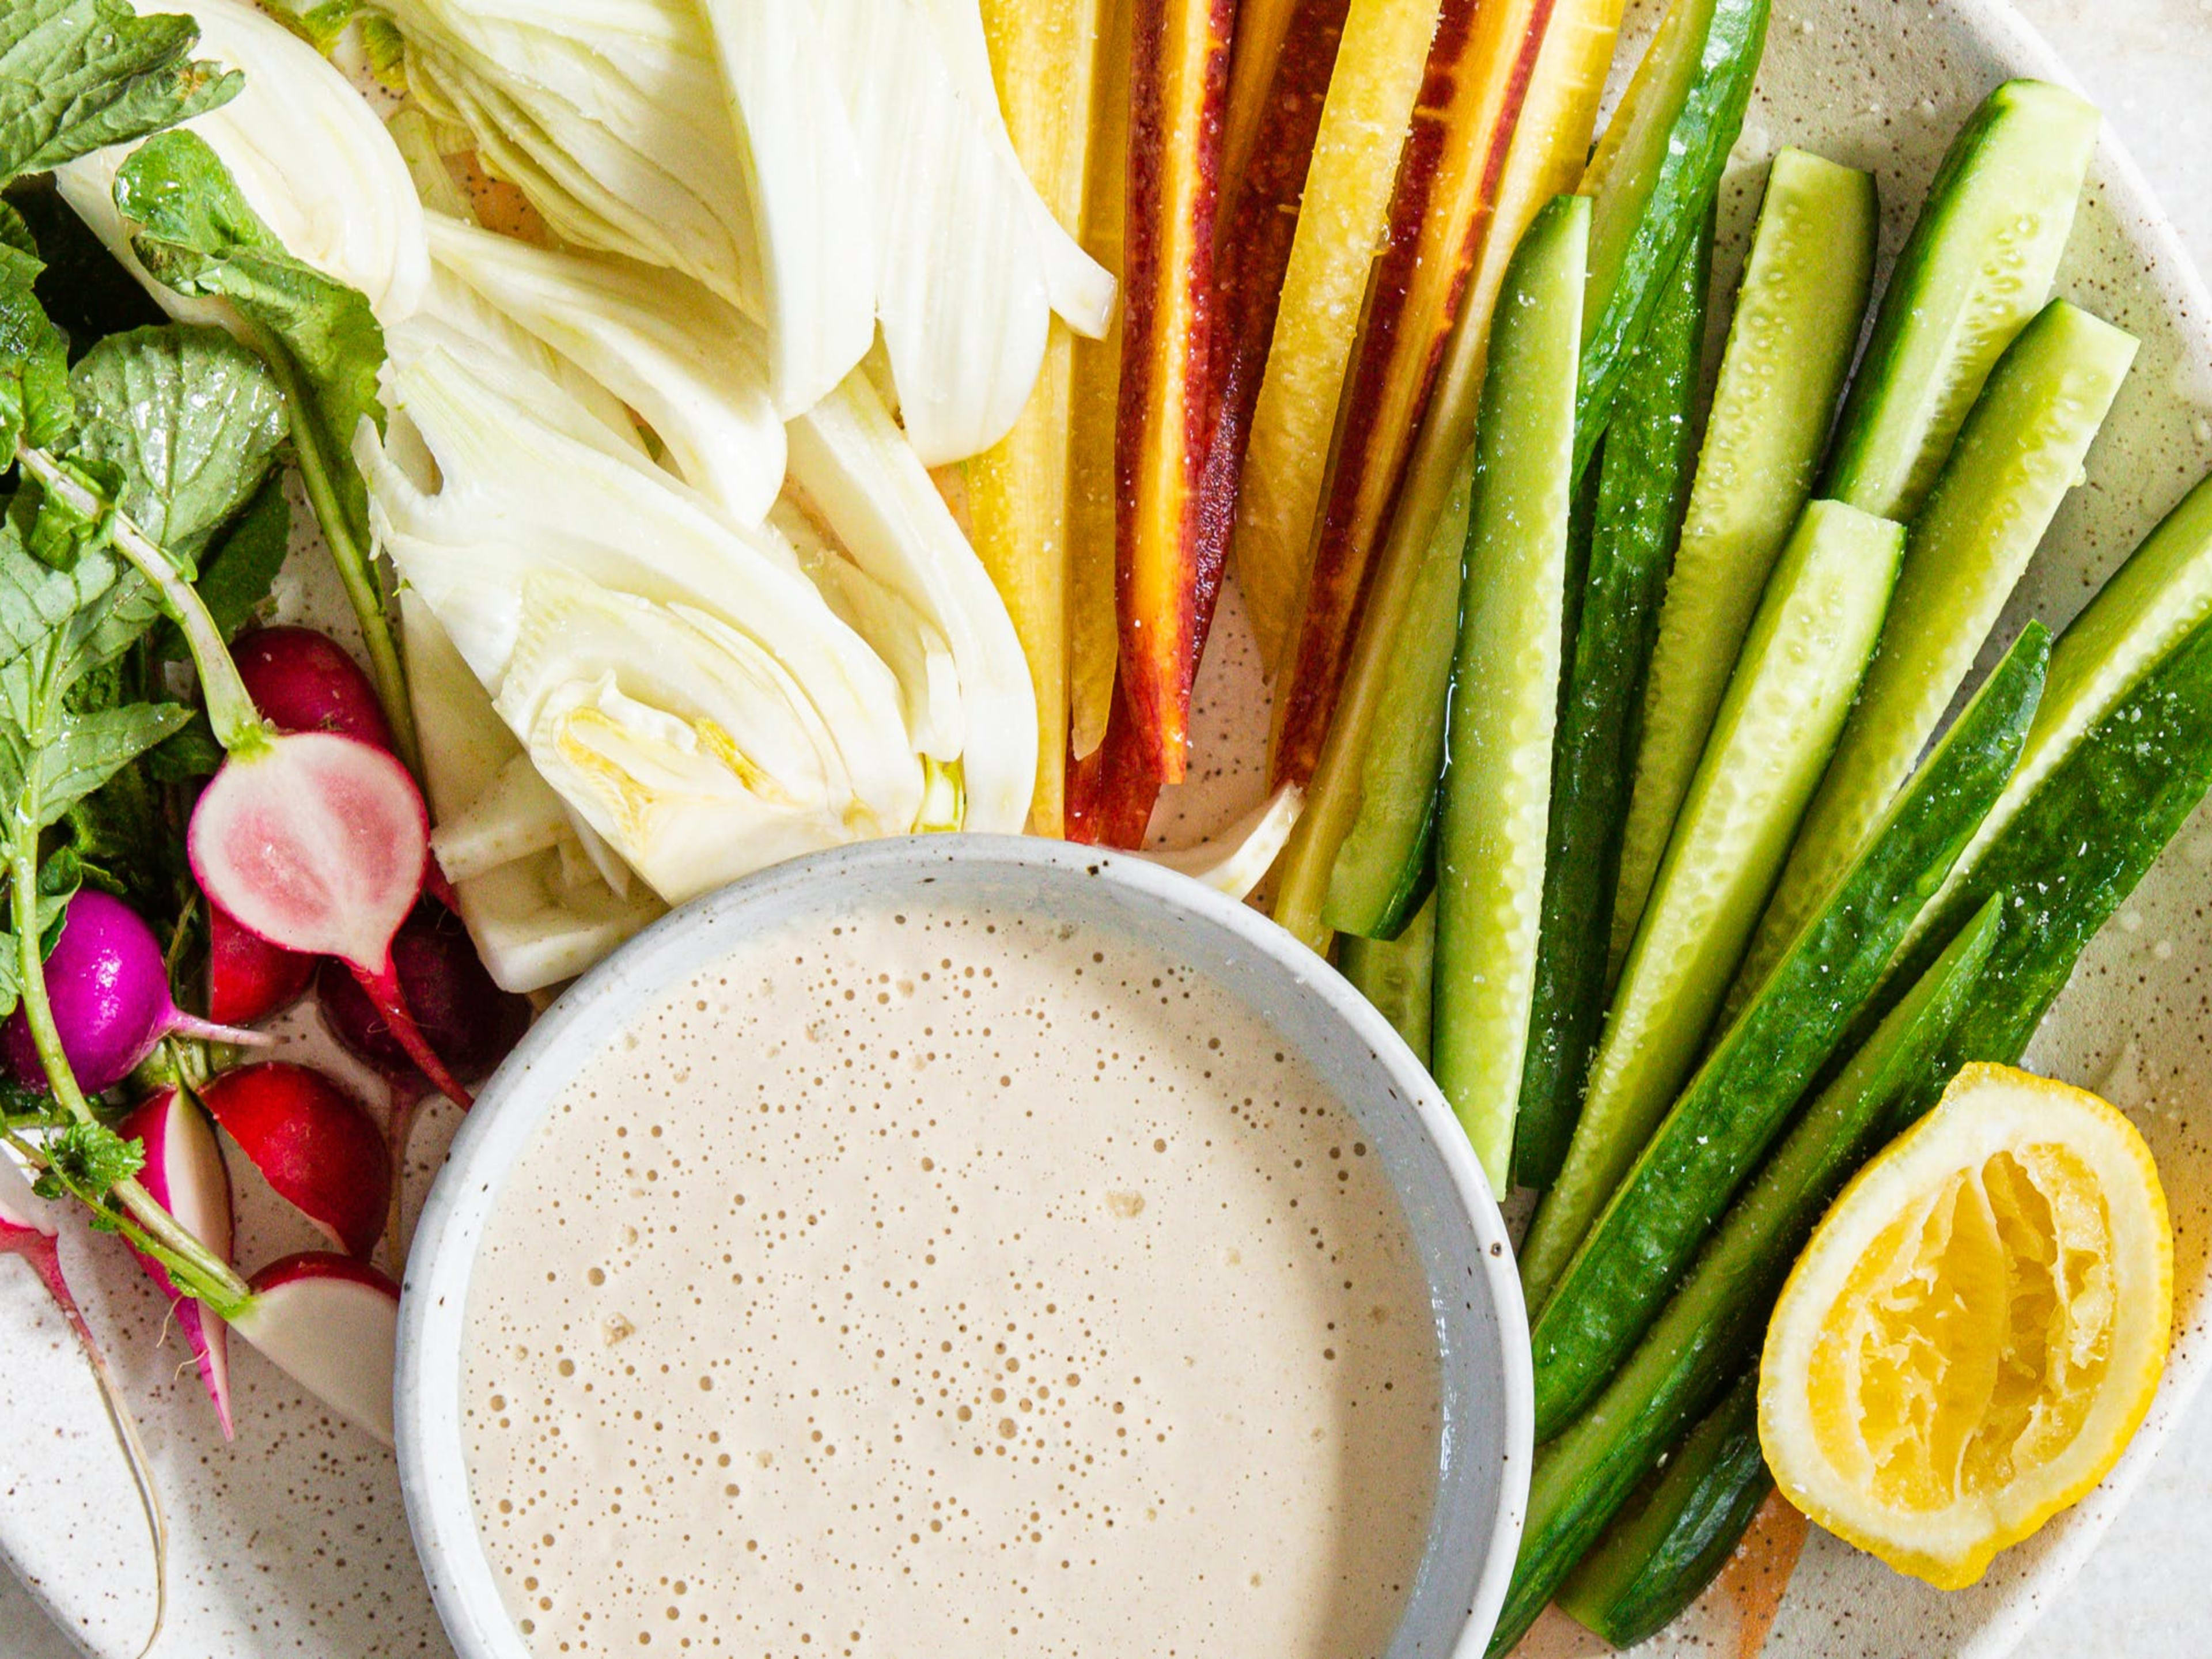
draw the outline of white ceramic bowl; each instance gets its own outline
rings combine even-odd
[[[477,1527],[466,1484],[460,1390],[468,1295],[480,1242],[508,1173],[571,1075],[675,985],[765,928],[815,926],[917,898],[1045,914],[1121,933],[1203,970],[1303,1056],[1358,1121],[1393,1182],[1426,1273],[1441,1358],[1443,1423],[1438,1493],[1422,1564],[1389,1659],[1480,1655],[1502,1601],[1520,1534],[1530,1464],[1532,1403],[1527,1320],[1504,1224],[1462,1132],[1429,1077],[1385,1021],[1334,971],[1257,913],[1146,861],[1039,840],[961,836],[876,842],[783,865],[690,904],[629,945],[564,995],[481,1093],[429,1197],[409,1258],[401,1311],[396,1402],[400,1482],[418,1553],[441,1617],[461,1659],[527,1659],[528,1649],[506,1609]]]

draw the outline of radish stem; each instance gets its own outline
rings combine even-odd
[[[161,593],[167,609],[184,633],[195,663],[208,715],[217,740],[228,754],[247,756],[273,738],[274,730],[261,718],[203,600],[162,550],[125,516],[76,478],[50,453],[29,445],[20,445],[16,454],[21,465],[45,490],[88,522],[107,518],[114,546]]]
[[[26,759],[22,787],[14,806],[8,865],[11,918],[15,938],[21,1007],[54,1098],[74,1121],[91,1126],[98,1122],[69,1065],[46,986],[37,907],[37,846],[40,814],[38,803],[44,789],[44,749],[33,740]],[[228,1320],[250,1303],[251,1294],[243,1279],[185,1229],[133,1177],[125,1177],[111,1188],[155,1255],[178,1275],[179,1285]],[[103,1213],[120,1222],[94,1195],[79,1193]],[[118,531],[128,524],[118,517]]]
[[[353,963],[347,964],[391,1029],[392,1034],[422,1073],[440,1093],[465,1108],[473,1103],[470,1091],[455,1079],[422,1032],[407,1006],[398,974],[388,956],[381,972],[371,972]]]
[[[289,426],[302,483],[360,627],[379,701],[389,724],[396,752],[410,771],[420,776],[419,749],[402,664],[386,613],[382,589],[362,528],[356,524],[340,499],[336,470],[313,422],[304,414],[313,404],[289,351],[256,325],[248,324],[256,349],[269,367],[295,417]]]

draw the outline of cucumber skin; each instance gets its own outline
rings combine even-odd
[[[1393,693],[1370,724],[1367,753],[1359,759],[1360,808],[1335,853],[1321,915],[1325,925],[1342,933],[1378,939],[1395,939],[1433,888],[1437,781],[1443,769],[1446,703],[1459,619],[1463,555],[1469,515],[1473,451],[1461,466],[1418,575],[1411,612],[1390,647]]]
[[[1829,1203],[1878,1145],[1898,1099],[1914,1086],[1976,995],[2002,930],[2000,904],[1990,903],[1960,932],[1817,1097],[1704,1249],[1663,1312],[1591,1408],[1537,1451],[1519,1554],[1490,1653],[1499,1656],[1515,1643],[1644,1478],[1733,1376],[1756,1365],[1768,1314],[1792,1265]]]
[[[2052,770],[1967,878],[1942,904],[1932,935],[1974,904],[1982,918],[2002,918],[1958,1018],[1911,1078],[1878,1133],[1885,1140],[1930,1109],[1960,1066],[1974,1060],[2017,1064],[2050,1006],[2069,981],[2081,951],[2110,918],[2212,789],[2212,617],[2200,621]],[[1558,1528],[1545,1478],[1546,1463],[1569,1443],[1564,1439],[1540,1450],[1527,1536]],[[1683,1293],[1686,1299],[1711,1276],[1708,1264],[1741,1229],[1734,1214]],[[1656,1395],[1621,1403],[1617,1415],[1632,1428],[1666,1401]],[[1768,1253],[1778,1263],[1769,1303],[1802,1243],[1778,1241]],[[1799,1144],[1795,1133],[1753,1188],[1753,1195],[1771,1189],[1771,1174]],[[1822,1186],[1832,1197],[1862,1158],[1840,1164]],[[1653,1345],[1675,1321],[1671,1307],[1650,1340]],[[1634,1449],[1615,1449],[1614,1456],[1634,1458]],[[1599,1409],[1614,1408],[1615,1387]]]
[[[2045,307],[2001,356],[1914,525],[1881,641],[1838,747],[1811,806],[1729,998],[1731,1013],[1746,1001],[1819,899],[1858,849],[1931,734],[2068,492],[2136,353],[2134,338],[2059,299]]]
[[[1564,621],[1573,405],[1589,211],[1587,198],[1561,196],[1540,210],[1516,250],[1501,289],[1475,446],[1476,463],[1450,696],[1437,854],[1437,928],[1431,1072],[1465,1130],[1495,1194],[1505,1192],[1534,978]]]
[[[1788,149],[1775,156],[1737,296],[1649,673],[1613,917],[1608,975],[1620,972],[1763,589],[1810,494],[1870,298],[1879,220],[1878,195],[1871,175]]]
[[[1963,856],[1951,885],[1961,884],[2019,809],[2081,738],[2207,615],[2212,613],[2212,477],[2207,477],[2181,499],[2066,629],[2053,650],[2046,694],[2020,767],[2000,801]]]
[[[1904,1116],[1909,1122],[1930,1108],[1957,1067],[1973,1060],[2017,1065],[2048,1010],[2069,982],[2080,953],[2123,903],[2212,788],[2212,616],[2203,620],[2053,769],[1959,887],[1943,901],[1930,933],[1996,893],[2008,894],[2006,933],[1977,1002],[1944,1048],[1942,1066],[1915,1093]]]
[[[1607,423],[1620,384],[1636,349],[1647,333],[1683,252],[1702,222],[1741,130],[1765,41],[1771,0],[1715,0],[1686,100],[1671,125],[1663,161],[1621,257],[1617,277],[1595,316],[1586,313],[1577,386],[1573,477],[1580,477]]]
[[[1921,768],[1865,851],[1792,945],[1764,988],[1709,1054],[1583,1241],[1534,1324],[1536,1438],[1557,1432],[1603,1385],[1649,1324],[1698,1244],[1708,1236],[1803,1091],[1875,996],[1900,945],[2015,766],[2040,693],[2050,654],[2048,633],[2032,623]]]
[[[1557,1181],[1540,1202],[1519,1256],[1525,1293],[1540,1305],[1719,1030],[1722,1001],[1873,655],[1904,544],[1903,528],[1835,501],[1808,505],[1768,582],[1689,788],[1589,1064],[1578,1121]]]
[[[1537,973],[1513,1157],[1516,1185],[1548,1186],[1565,1158],[1588,1064],[1603,1016],[1613,893],[1637,725],[1665,580],[1687,494],[1693,422],[1714,240],[1710,212],[1684,253],[1617,400],[1611,434],[1597,460],[1598,499],[1554,750],[1551,813]]]
[[[1389,1021],[1425,1067],[1430,1063],[1433,983],[1435,907],[1432,902],[1422,904],[1395,940],[1376,940],[1348,934],[1340,943],[1340,968],[1345,977]]]
[[[1823,492],[1887,517],[1913,518],[1997,356],[2049,297],[2100,124],[2096,111],[2075,94],[2046,82],[2016,79],[2002,84],[1985,99],[1957,134],[1939,166],[1914,228],[1899,253],[1844,409]],[[2077,152],[2063,163],[2073,170],[2073,191],[2054,234],[2041,237],[2013,274],[2021,293],[2014,301],[2015,320],[1980,347],[1924,424],[1911,457],[1882,452],[1897,414],[1889,401],[1901,389],[1910,391],[1904,362],[1929,320],[1921,287],[1964,216],[1978,206],[1972,190],[1990,167],[1990,146],[1999,142],[2042,143],[2070,120],[2085,129],[2073,134]],[[1990,204],[1991,218],[2016,216],[2017,190],[2001,191]]]
[[[1667,1463],[1643,1508],[1620,1517],[1561,1586],[1556,1600],[1563,1610],[1617,1650],[1632,1647],[1671,1623],[1716,1578],[1775,1485],[1762,1454],[1757,1424],[1757,1373],[1747,1370],[1699,1424]]]

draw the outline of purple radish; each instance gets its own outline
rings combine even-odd
[[[386,1274],[347,1256],[313,1251],[284,1258],[261,1270],[251,1281],[254,1300],[234,1322],[235,1328],[258,1351],[321,1401],[389,1448],[393,1440],[392,1396],[398,1288]]]
[[[422,891],[428,860],[427,812],[412,778],[395,757],[355,739],[319,731],[278,737],[262,726],[234,740],[230,757],[198,799],[187,834],[189,860],[204,892],[243,927],[269,943],[303,954],[335,957],[349,967],[405,1050],[440,1091],[465,1107],[471,1099],[422,1036],[410,1014],[392,957],[392,941]]]
[[[289,1006],[305,994],[317,970],[317,959],[281,949],[246,931],[219,908],[210,905],[209,1014],[218,1024],[238,1026],[252,1025]]]
[[[386,1221],[390,1174],[385,1138],[365,1107],[332,1079],[311,1068],[284,1061],[266,1061],[221,1073],[201,1091],[205,1107],[278,1194],[303,1214],[335,1245],[357,1257],[371,1253]]]
[[[233,1245],[232,1191],[216,1135],[205,1111],[173,1087],[161,1091],[137,1108],[118,1128],[123,1138],[140,1140],[146,1160],[139,1178],[155,1200],[222,1260],[230,1261]],[[170,1301],[174,1317],[191,1349],[227,1440],[234,1437],[226,1324],[201,1302],[177,1292],[167,1270],[154,1258],[134,1250],[142,1266]]]
[[[416,1026],[457,1078],[468,1084],[478,1083],[498,1066],[528,1028],[532,1012],[526,999],[499,988],[484,969],[464,927],[448,910],[428,900],[417,906],[393,939],[391,954]],[[327,1029],[349,1052],[396,1085],[417,1093],[428,1086],[418,1067],[382,1015],[352,977],[327,963],[316,980],[317,1007]]]
[[[92,1368],[120,1441],[149,1524],[155,1551],[156,1600],[152,1629],[142,1654],[150,1652],[158,1640],[166,1617],[167,1531],[146,1449],[126,1399],[69,1286],[60,1262],[56,1228],[14,1160],[0,1152],[0,1255],[16,1255],[32,1270],[72,1331]]]
[[[527,999],[501,990],[487,974],[465,930],[451,911],[428,899],[419,904],[393,939],[392,957],[407,1002],[419,1029],[459,1079],[473,1085],[489,1074],[526,1031],[532,1014]],[[391,1207],[386,1226],[396,1253],[405,1247],[400,1212],[409,1135],[416,1108],[431,1087],[389,1024],[356,981],[339,964],[326,961],[316,979],[316,1006],[325,1027],[349,1053],[384,1077],[390,1089]]]
[[[303,627],[282,626],[258,629],[236,641],[232,655],[257,708],[281,732],[328,732],[348,736],[388,752],[394,750],[391,730],[368,678],[347,653],[328,636]]]
[[[258,1033],[203,1021],[180,1012],[173,1004],[162,950],[147,925],[119,899],[88,888],[71,897],[57,944],[43,965],[47,993],[67,1060],[80,1087],[88,1093],[102,1092],[125,1079],[166,1036],[173,1033],[234,1044],[260,1045],[269,1040]],[[19,1007],[0,1029],[0,1048],[15,1079],[27,1087],[45,1090],[47,1079],[24,1012]]]

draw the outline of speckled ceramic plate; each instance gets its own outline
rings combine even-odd
[[[72,1231],[64,1261],[131,1393],[152,1450],[173,1532],[171,1622],[161,1651],[178,1659],[351,1659],[449,1652],[416,1567],[391,1456],[327,1417],[240,1343],[234,1358],[240,1438],[224,1446],[157,1297],[119,1251]],[[2089,952],[2030,1056],[2039,1068],[2102,1090],[2132,1114],[2157,1152],[2177,1224],[2177,1345],[2160,1401],[2122,1465],[2088,1501],[2002,1560],[1975,1590],[1944,1598],[1818,1534],[1808,1545],[1766,1642],[1770,1655],[1870,1656],[2000,1655],[2064,1583],[2139,1477],[2166,1427],[2195,1392],[2212,1353],[2205,1332],[2212,1194],[2212,921],[2203,898],[2212,878],[2212,823],[2198,820]],[[1739,257],[1768,155],[1794,143],[1875,171],[1887,204],[1886,247],[1900,240],[1947,138],[1985,91],[2008,75],[2066,76],[2048,49],[1996,0],[1778,0],[1764,71],[1726,197],[1728,247]],[[2059,283],[2063,293],[2141,336],[2144,347],[2097,449],[2000,634],[2032,613],[2061,624],[2183,489],[2212,466],[2212,303],[2128,158],[2107,138]],[[10,1432],[0,1438],[0,1552],[89,1653],[135,1654],[152,1610],[152,1583],[143,1537],[98,1399],[70,1340],[26,1273],[0,1270],[0,1393]],[[1161,834],[1178,841],[1224,823],[1255,798],[1264,710],[1247,632],[1231,594],[1200,686],[1201,775],[1163,808]],[[237,1159],[242,1261],[252,1266],[313,1241]],[[1737,1654],[1743,1621],[1731,1598],[1717,1595],[1652,1651]],[[453,1121],[433,1114],[417,1128],[410,1197],[417,1197]],[[1554,1625],[1528,1644],[1546,1658],[1601,1650]],[[294,604],[326,617],[306,573]],[[1647,31],[1656,0],[1631,8]],[[313,1042],[311,1014],[291,1021]]]

